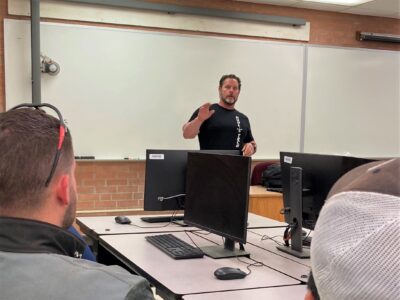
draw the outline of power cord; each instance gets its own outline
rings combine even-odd
[[[245,274],[247,275],[246,276],[250,275],[252,272],[251,267],[259,267],[266,266],[263,263],[250,258],[247,258],[253,261],[253,263],[249,263],[244,261],[239,258],[239,256],[236,256],[236,259],[240,262],[247,265],[246,266],[246,267],[249,272]],[[244,248],[243,249],[244,251]]]
[[[176,194],[178,195],[168,196],[169,197],[158,196],[157,199],[158,201],[163,202],[165,200],[167,200],[177,198],[186,196],[186,194]]]
[[[194,241],[189,234],[189,233],[193,233],[193,232],[186,230],[184,230],[185,234],[188,236],[191,241],[197,248],[201,250],[201,249]]]
[[[272,236],[272,237],[269,236],[265,234],[261,234],[259,233],[248,229],[248,232],[252,233],[256,235],[260,236],[262,241],[264,240],[268,240],[269,239],[276,243],[276,244],[280,245],[284,245],[284,244],[274,239],[281,237],[281,235]]]
[[[279,235],[273,236],[271,237],[267,235],[263,235],[261,238],[262,242],[264,240],[271,240],[277,244],[277,245],[281,246],[285,245],[284,244],[280,242],[275,240],[275,238],[282,237]]]
[[[288,247],[290,246],[289,241],[291,238],[291,234],[292,230],[294,230],[298,225],[298,223],[296,222],[292,223],[290,223],[286,228],[284,232],[283,238],[285,246]]]

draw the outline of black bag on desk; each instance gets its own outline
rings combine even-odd
[[[273,164],[268,166],[262,173],[262,185],[268,188],[270,187],[277,188],[282,188],[281,169],[281,167],[279,163],[275,164]]]

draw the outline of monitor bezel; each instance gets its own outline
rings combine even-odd
[[[248,219],[249,199],[250,182],[251,164],[251,159],[250,157],[221,154],[197,153],[188,153],[188,166],[192,155],[200,157],[219,156],[232,157],[232,159],[241,159],[245,161],[247,165],[247,169],[246,192],[243,196],[245,210],[243,212],[243,223],[239,225],[242,229],[240,234],[236,235],[232,235],[228,233],[224,232],[223,233],[220,229],[216,229],[198,222],[191,219],[190,210],[189,214],[185,214],[185,223],[190,226],[194,226],[207,231],[223,237],[232,241],[240,243],[245,244],[247,240],[247,223]],[[188,182],[187,189],[188,194],[190,187],[190,182]],[[210,172],[210,180],[212,177],[212,172]]]
[[[161,202],[157,200],[157,196],[167,197],[179,194],[185,194],[186,190],[186,175],[187,153],[191,152],[200,153],[215,153],[228,154],[240,156],[241,152],[238,150],[198,150],[176,149],[146,149],[145,176],[143,202],[143,211],[167,211],[184,210],[184,205],[179,205],[178,201],[170,200]],[[179,160],[180,164],[177,166],[171,166],[170,172],[174,175],[167,178],[162,175],[154,175],[150,170],[151,165],[150,161],[161,161],[157,159],[150,160],[150,155],[164,155],[164,158],[160,160],[165,160],[166,155],[180,156]],[[153,182],[158,181],[163,182],[166,180],[170,180],[177,177],[181,178],[181,187],[180,191],[174,191],[166,195],[157,195],[161,188],[157,187],[155,189]],[[177,200],[184,204],[184,199],[183,197]],[[154,176],[150,180],[149,176]]]
[[[288,207],[292,206],[290,202],[290,168],[294,167],[298,167],[302,169],[303,192],[303,201],[302,214],[314,215],[315,219],[311,220],[303,217],[302,227],[313,230],[321,209],[325,202],[330,190],[339,178],[349,171],[363,164],[375,161],[375,159],[363,158],[348,156],[325,154],[306,153],[300,152],[290,152],[280,151],[280,158],[282,182],[283,193],[282,194],[284,208],[284,212]],[[315,177],[315,163],[307,165],[306,161],[317,160],[321,166],[317,174],[327,177],[321,179],[318,175],[318,180],[325,180],[329,177],[333,177],[336,179],[330,180],[330,187],[326,189],[326,193],[325,197],[318,195],[320,199],[315,202],[312,193],[314,192],[309,190],[310,182],[310,174]],[[330,171],[329,175],[325,175],[324,168],[327,165],[323,165],[323,161],[331,163],[337,161],[335,165],[336,170]],[[292,215],[290,211],[285,214],[285,222],[290,224],[292,220]],[[312,213],[305,211],[304,207],[311,204]],[[336,172],[335,176],[331,175]]]

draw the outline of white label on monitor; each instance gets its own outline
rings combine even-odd
[[[290,164],[292,164],[292,160],[293,158],[288,156],[284,156],[284,162]]]
[[[156,160],[164,160],[164,154],[150,154],[149,157],[149,159]]]

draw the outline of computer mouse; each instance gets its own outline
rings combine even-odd
[[[119,224],[130,224],[131,222],[131,221],[128,217],[124,216],[116,216],[115,218],[115,222]]]
[[[241,270],[237,268],[227,267],[222,267],[215,270],[214,274],[216,278],[222,280],[241,279],[247,276],[247,274]]]

